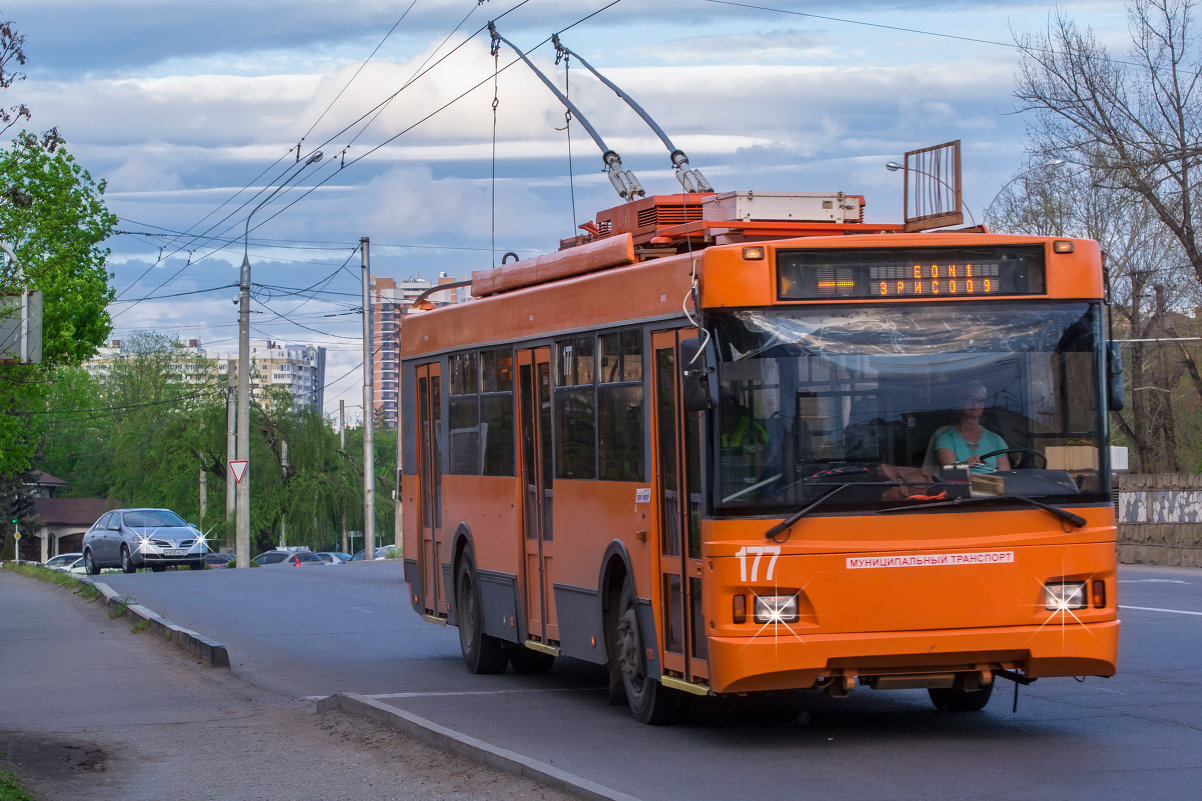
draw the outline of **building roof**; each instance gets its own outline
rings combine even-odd
[[[45,526],[90,526],[106,511],[113,507],[107,499],[97,498],[34,498],[34,510]]]
[[[43,471],[34,469],[31,473],[34,478],[35,483],[41,486],[67,486],[67,482]]]

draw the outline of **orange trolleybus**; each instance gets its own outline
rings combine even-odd
[[[862,222],[862,197],[841,194],[689,193],[644,198],[602,213],[557,252],[473,274],[470,300],[405,317],[402,339],[402,486],[405,572],[413,608],[430,622],[457,625],[465,662],[476,673],[546,670],[559,655],[609,666],[611,698],[624,694],[638,720],[661,723],[681,713],[689,697],[818,687],[842,695],[855,687],[928,689],[935,705],[968,711],[984,706],[997,680],[1114,674],[1117,648],[1115,521],[1108,460],[1106,411],[1122,380],[1107,344],[1101,256],[1095,241],[990,234],[982,229],[918,233]]]

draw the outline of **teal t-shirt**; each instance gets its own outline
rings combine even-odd
[[[956,463],[963,463],[975,454],[983,454],[1004,449],[1008,447],[1003,439],[999,435],[987,430],[983,430],[982,436],[975,446],[970,444],[952,427],[940,434],[935,443],[936,449],[947,449],[953,452]],[[983,473],[991,473],[996,471],[998,455],[985,459],[983,464],[974,465],[970,468],[972,472]]]

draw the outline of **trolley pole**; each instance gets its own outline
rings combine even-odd
[[[361,237],[363,317],[364,324],[363,349],[364,385],[363,389],[364,457],[364,535],[365,561],[374,559],[375,542],[374,519],[374,469],[373,416],[374,385],[373,342],[374,325],[370,289],[369,237]]]

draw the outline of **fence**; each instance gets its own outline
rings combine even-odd
[[[1116,481],[1118,521],[1118,558],[1121,563],[1172,566],[1202,567],[1202,474],[1136,474],[1120,473]]]

